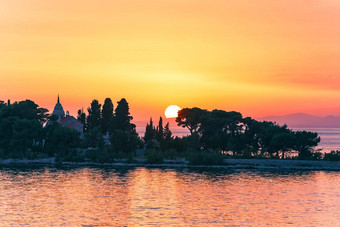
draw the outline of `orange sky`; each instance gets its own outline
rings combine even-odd
[[[125,97],[130,104],[131,111],[136,120],[143,120],[161,115],[168,105],[175,104],[181,107],[198,107],[210,109],[215,108],[240,111],[246,116],[260,117],[270,115],[279,115],[297,112],[304,112],[317,115],[340,114],[340,2],[336,0],[288,0],[284,1],[264,0],[251,1],[233,0],[163,0],[159,1],[125,0],[78,0],[60,0],[56,1],[40,0],[0,0],[0,100],[13,100],[32,99],[42,106],[52,110],[59,92],[63,106],[73,114],[81,107],[87,108],[92,99],[97,98],[102,104],[106,96],[111,98],[115,103],[121,98]]]

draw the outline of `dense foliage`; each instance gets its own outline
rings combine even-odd
[[[134,118],[129,114],[129,104],[124,98],[119,101],[115,110],[110,98],[106,98],[103,106],[101,109],[101,105],[97,100],[93,100],[88,110],[88,114],[85,124],[85,147],[98,148],[106,150],[113,155],[119,153],[133,153],[136,149],[141,144],[141,140],[136,132],[136,126],[130,121]]]
[[[151,118],[150,121],[146,126],[146,129],[144,137],[144,141],[146,146],[146,148],[151,149],[160,149],[164,152],[165,150],[169,149],[173,140],[172,132],[171,132],[169,127],[169,123],[167,123],[164,128],[163,125],[163,120],[161,116],[157,127],[156,128],[153,124],[153,120]]]
[[[130,122],[133,118],[129,113],[129,105],[125,99],[119,100],[115,113],[111,99],[106,98],[103,107],[97,100],[93,100],[90,105],[87,116],[82,110],[79,110],[77,119],[84,124],[84,135],[73,129],[60,126],[55,115],[49,115],[47,109],[41,108],[32,101],[29,100],[13,103],[0,101],[0,156],[3,158],[36,158],[38,155],[43,156],[54,156],[61,160],[67,160],[74,161],[75,159],[97,161],[103,162],[112,160],[119,153],[129,154],[134,152],[138,146],[141,146],[141,140],[135,130],[135,125]],[[119,125],[114,123],[119,121]]]
[[[119,100],[115,109],[111,98],[106,98],[103,105],[97,100],[92,100],[87,115],[79,109],[77,119],[84,124],[84,133],[59,125],[55,116],[48,114],[48,110],[40,107],[32,101],[28,100],[13,103],[0,101],[0,157],[5,158],[35,158],[39,156],[54,156],[59,160],[76,161],[112,162],[116,158],[126,158],[132,162],[137,148],[146,148],[145,156],[148,163],[159,163],[166,159],[186,158],[191,164],[221,164],[226,156],[245,158],[278,158],[321,159],[321,154],[314,149],[318,144],[320,139],[317,133],[302,131],[293,131],[285,125],[281,126],[275,123],[266,121],[260,122],[249,117],[243,118],[240,113],[232,111],[215,110],[209,111],[198,108],[186,108],[179,111],[176,121],[179,126],[188,128],[190,135],[181,137],[174,137],[170,129],[169,123],[164,124],[161,116],[156,127],[152,119],[146,126],[146,132],[142,139],[138,136],[135,125],[130,121],[134,118],[130,115],[128,102],[124,99]],[[340,160],[338,150],[324,156],[325,160]]]
[[[11,105],[9,101],[6,105],[3,101],[0,101],[0,153],[2,157],[15,158],[25,156],[32,153],[37,153],[42,149],[44,136],[43,125],[47,120],[48,116],[48,109],[40,108],[35,103],[29,100],[19,102],[12,103]]]
[[[324,156],[324,160],[331,161],[340,161],[340,151],[338,150],[334,151],[334,150],[329,153],[326,153]]]
[[[241,114],[233,111],[229,112],[221,110],[208,111],[197,108],[186,108],[179,111],[176,121],[178,125],[189,129],[190,133],[191,144],[188,142],[189,149],[198,150],[204,150],[217,151],[221,153],[231,155],[235,157],[245,157],[249,158],[253,157],[268,158],[280,158],[284,159],[288,153],[291,155],[296,152],[298,158],[303,159],[313,159],[317,153],[314,151],[314,147],[318,145],[320,138],[317,133],[302,131],[295,131],[288,129],[286,125],[281,126],[275,123],[266,121],[260,122],[248,117],[244,119]]]

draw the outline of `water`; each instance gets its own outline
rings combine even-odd
[[[328,152],[332,150],[340,150],[340,128],[298,128],[293,130],[304,130],[313,132],[317,132],[319,135],[321,140],[317,148],[318,149],[322,149],[323,152]]]
[[[307,226],[337,226],[340,222],[340,172],[272,172],[236,170],[232,171],[213,169],[158,169],[136,168],[105,169],[95,168],[81,168],[59,169],[49,167],[33,168],[22,168],[0,167],[0,226],[20,225],[43,226],[223,226],[227,225],[244,226],[286,225]]]

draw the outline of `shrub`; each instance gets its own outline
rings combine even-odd
[[[126,163],[131,164],[138,163],[138,161],[136,160],[132,154],[128,155],[126,157]]]
[[[322,153],[317,151],[318,152],[313,152],[312,155],[311,159],[314,160],[321,160],[322,158]]]
[[[220,154],[219,152],[203,151],[200,151],[196,152],[192,152],[189,154],[187,158],[189,162],[189,164],[194,165],[214,165],[223,164],[224,159],[224,155]]]
[[[334,150],[329,153],[326,153],[324,156],[324,160],[333,161],[340,161],[340,151],[338,150],[334,151]]]
[[[4,159],[8,157],[7,156],[4,151],[5,150],[0,149],[0,159]]]
[[[164,158],[169,159],[176,159],[177,155],[177,154],[176,150],[172,149],[168,149],[170,150],[165,150],[163,154],[164,156]]]
[[[8,157],[11,159],[22,159],[23,157],[23,155],[18,152],[12,152],[8,154]]]
[[[27,151],[29,152],[26,152],[26,155],[27,159],[32,160],[36,159],[37,158],[37,154],[31,151]]]
[[[107,149],[101,149],[98,148],[94,149],[90,149],[86,150],[86,159],[90,160],[92,162],[105,163],[109,163],[113,162],[114,155]]]
[[[113,161],[113,154],[109,152],[105,149],[99,149],[98,155],[97,158],[97,162],[102,163],[112,163]]]
[[[67,155],[63,156],[62,157],[59,153],[59,155],[57,155],[58,160],[62,161],[73,162],[84,162],[84,160],[82,156],[83,155],[81,155],[75,150],[73,150],[67,153]]]
[[[147,150],[145,156],[146,154],[146,163],[151,164],[156,164],[163,163],[163,158],[164,160],[162,152],[158,150],[150,149],[151,150]]]

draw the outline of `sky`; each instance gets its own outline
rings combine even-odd
[[[194,107],[240,111],[245,116],[260,117],[301,112],[322,116],[331,114],[340,116],[340,0],[288,0],[284,1],[268,0],[156,0],[60,0],[56,1],[44,0],[0,0],[0,100],[10,99],[14,101],[29,99],[52,111],[59,93],[62,105],[74,115],[81,108],[87,109],[93,99],[98,99],[102,104],[107,96],[115,103],[124,97],[129,102],[131,115],[137,120],[146,120],[150,117],[162,116],[167,106]]]

